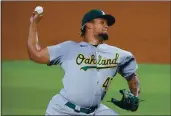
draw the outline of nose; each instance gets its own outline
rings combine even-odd
[[[107,21],[106,23],[104,23],[105,28],[109,28],[108,27]]]
[[[105,28],[108,29],[108,25],[106,23]]]

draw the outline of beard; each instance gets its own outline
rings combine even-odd
[[[99,38],[104,40],[108,40],[108,34],[106,33],[102,33],[98,34],[98,36]]]

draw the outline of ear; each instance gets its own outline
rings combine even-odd
[[[90,29],[93,27],[92,23],[88,22],[87,21],[86,26],[89,30]]]

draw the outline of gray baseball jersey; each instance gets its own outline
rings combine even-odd
[[[62,81],[65,88],[61,89],[60,94],[66,98],[66,99],[74,104],[84,107],[88,107],[93,106],[100,104],[100,103],[104,96],[109,86],[112,79],[117,73],[117,72],[126,78],[127,77],[136,71],[137,67],[136,61],[133,55],[129,52],[116,47],[105,44],[101,44],[97,46],[93,46],[88,43],[84,42],[77,43],[72,41],[68,41],[52,46],[48,46],[48,50],[50,57],[50,64],[48,65],[55,65],[60,64],[64,71],[64,76]]]

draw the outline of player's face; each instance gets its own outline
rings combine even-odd
[[[93,20],[93,22],[92,31],[95,36],[97,36],[101,37],[105,40],[109,39],[108,38],[108,27],[107,20],[106,20],[102,18],[97,18]]]

